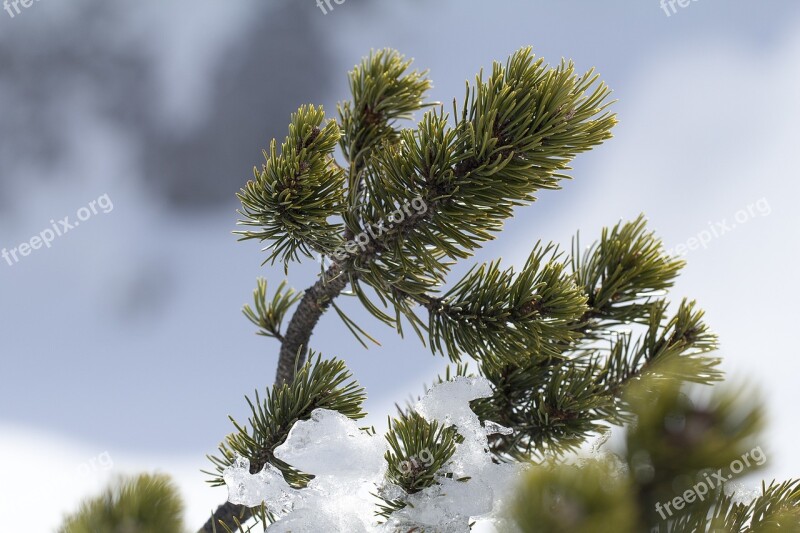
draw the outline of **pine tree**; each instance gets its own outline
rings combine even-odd
[[[467,85],[464,99],[447,113],[442,105],[425,101],[431,81],[394,50],[374,51],[349,73],[351,100],[338,105],[338,119],[327,119],[322,108],[307,104],[291,116],[288,135],[280,147],[273,141],[260,168],[240,192],[241,239],[265,242],[266,262],[280,261],[285,268],[309,257],[324,256],[329,264],[310,288],[297,293],[282,282],[271,294],[266,281],[260,279],[244,315],[266,336],[280,343],[276,382],[264,395],[247,400],[253,415],[224,440],[209,472],[212,485],[225,485],[233,468],[274,480],[284,494],[302,494],[316,477],[287,461],[280,449],[293,429],[309,421],[332,420],[343,427],[366,416],[361,406],[366,394],[340,360],[311,353],[313,328],[330,307],[365,347],[373,338],[335,303],[342,294],[355,295],[366,311],[402,335],[410,328],[433,354],[445,356],[454,364],[436,382],[484,384],[487,390],[469,399],[470,414],[480,422],[493,465],[528,465],[511,502],[504,503],[505,525],[525,532],[744,531],[800,531],[800,481],[772,482],[750,501],[724,491],[721,483],[698,486],[716,471],[737,479],[746,469],[729,468],[747,458],[751,470],[763,464],[754,454],[763,422],[761,400],[721,386],[705,390],[722,380],[715,338],[695,301],[671,305],[666,296],[684,264],[668,254],[643,217],[603,229],[597,241],[585,248],[576,235],[571,251],[539,241],[521,268],[502,267],[500,260],[475,266],[458,282],[447,279],[450,269],[496,236],[515,209],[535,202],[537,190],[558,189],[575,157],[609,139],[617,117],[609,111],[609,89],[592,70],[580,75],[570,61],[551,67],[525,47]],[[398,408],[385,437],[385,482],[398,490],[374,493],[374,516],[386,523],[412,509],[421,496],[437,486],[458,487],[475,481],[454,475],[453,460],[470,441],[462,426],[440,422],[410,405]],[[283,503],[268,498],[253,508],[226,502],[215,511],[201,531],[248,531],[281,523]],[[625,447],[581,456],[579,450],[614,426],[624,435]],[[407,521],[395,531],[435,531]],[[416,127],[408,127],[414,112],[424,112]]]

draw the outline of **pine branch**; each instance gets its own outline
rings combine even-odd
[[[407,60],[395,50],[383,49],[372,53],[349,73],[349,82],[352,101],[342,102],[338,107],[343,133],[340,144],[345,157],[351,166],[351,178],[358,175],[365,161],[369,159],[372,152],[384,143],[396,141],[398,136],[397,121],[410,119],[413,112],[431,105],[424,102],[425,95],[432,85],[426,77],[427,72],[408,71],[413,60]]]
[[[248,319],[259,328],[258,335],[275,338],[281,342],[285,342],[285,338],[281,332],[281,328],[284,317],[290,308],[301,299],[302,295],[297,295],[292,289],[286,290],[286,282],[281,282],[272,300],[267,302],[267,281],[260,277],[257,282],[257,287],[254,292],[254,304],[255,310],[249,305],[244,305],[243,312]]]
[[[496,348],[480,352],[479,371],[494,384],[494,396],[475,403],[481,419],[496,421],[515,431],[510,435],[496,435],[491,438],[492,451],[502,460],[549,454],[557,456],[574,449],[607,424],[619,424],[629,420],[630,407],[621,398],[627,385],[644,377],[708,384],[720,380],[719,359],[709,355],[716,347],[716,338],[703,322],[703,313],[691,302],[682,302],[674,316],[667,317],[667,301],[661,297],[672,284],[683,262],[667,257],[660,242],[647,228],[642,216],[632,222],[619,224],[603,231],[601,239],[584,252],[574,247],[572,274],[588,307],[577,313],[580,319],[559,324],[565,334],[573,334],[572,338],[560,337],[549,330],[544,344],[532,342],[518,349],[516,359],[509,360],[506,354]],[[619,325],[643,327],[645,331],[637,341],[632,330],[619,330]],[[491,336],[491,328],[480,329],[480,336]],[[553,294],[569,294],[564,285]],[[496,278],[488,287],[503,287]],[[456,335],[446,332],[446,340]]]
[[[675,316],[664,325],[666,310],[666,303],[653,304],[648,331],[638,342],[632,344],[630,334],[622,332],[612,345],[604,366],[597,375],[597,381],[611,394],[617,397],[628,383],[646,374],[652,374],[658,378],[698,384],[709,384],[722,380],[722,373],[719,369],[720,359],[706,355],[717,349],[717,338],[702,321],[703,312],[696,309],[696,303],[683,300]],[[682,364],[675,365],[676,360]]]
[[[600,239],[585,250],[580,249],[580,234],[573,239],[572,269],[578,283],[587,295],[589,309],[582,319],[582,330],[589,339],[603,338],[594,334],[615,325],[635,323],[648,324],[653,299],[662,296],[671,288],[685,262],[666,254],[662,243],[653,232],[647,230],[645,217],[641,215],[632,221],[618,224],[611,228],[604,228]]]
[[[264,152],[266,162],[260,171],[254,168],[254,178],[237,194],[242,204],[240,225],[255,227],[259,229],[237,231],[242,240],[272,241],[268,248],[271,252],[265,262],[280,258],[285,264],[302,256],[311,257],[313,252],[328,253],[339,245],[341,225],[327,222],[332,212],[339,212],[344,201],[343,194],[345,179],[344,171],[332,160],[333,151],[340,138],[340,128],[333,119],[324,124],[324,111],[313,106],[302,106],[291,118],[288,135],[279,152],[273,139],[269,153]]]
[[[626,443],[620,456],[607,452],[576,464],[563,464],[558,461],[548,462],[530,470],[525,483],[520,487],[516,503],[515,518],[522,532],[574,533],[592,531],[687,533],[728,531],[746,533],[768,533],[796,530],[800,517],[800,480],[762,484],[761,494],[748,503],[738,503],[727,492],[723,483],[741,477],[745,466],[751,471],[762,466],[766,458],[759,448],[752,448],[763,426],[762,403],[751,396],[742,397],[740,389],[718,390],[703,399],[685,390],[681,380],[666,380],[654,372],[628,386],[625,394],[637,421],[626,428]],[[666,372],[676,375],[688,374],[686,369],[674,368]],[[681,367],[685,362],[674,360],[663,365]]]
[[[557,188],[574,156],[608,139],[616,117],[606,112],[609,91],[592,72],[576,77],[573,65],[567,63],[549,69],[541,60],[534,60],[529,47],[514,53],[504,66],[497,62],[488,81],[479,76],[467,95],[462,111],[453,128],[448,123],[448,116],[437,110],[426,113],[416,130],[403,130],[397,143],[385,146],[367,163],[364,172],[366,201],[359,217],[347,222],[354,234],[391,221],[391,231],[372,236],[367,249],[352,259],[360,281],[376,290],[382,303],[395,306],[395,315],[404,315],[414,324],[420,323],[403,299],[438,290],[454,260],[465,258],[502,228],[503,221],[513,215],[513,208],[534,202],[536,190]],[[389,218],[414,199],[426,207],[424,212]],[[378,305],[365,305],[380,320],[400,327],[399,322],[379,310]],[[356,284],[353,289],[365,303],[369,296]]]
[[[310,480],[309,476],[295,470],[274,456],[274,449],[285,441],[289,431],[296,421],[309,419],[313,410],[323,408],[337,411],[353,419],[363,418],[362,404],[365,398],[364,390],[355,382],[343,362],[335,359],[323,360],[317,356],[316,361],[309,361],[300,368],[294,380],[290,383],[277,384],[268,390],[267,397],[262,401],[256,392],[255,402],[247,399],[251,412],[248,426],[242,426],[232,419],[237,431],[227,437],[219,449],[221,457],[209,457],[216,469],[216,473],[206,472],[213,476],[209,483],[215,486],[224,484],[221,474],[224,469],[233,464],[237,455],[246,458],[250,463],[251,473],[258,473],[268,462],[279,469],[292,486],[302,487]]]
[[[143,474],[133,478],[124,478],[115,482],[99,496],[85,501],[77,512],[65,518],[64,522],[59,529],[59,533],[87,533],[133,531],[142,532],[179,533],[183,530],[182,519],[184,504],[175,486],[167,476]]]
[[[361,406],[365,398],[364,390],[354,381],[342,362],[335,359],[322,361],[320,357],[313,363],[309,361],[300,367],[294,379],[289,382],[278,383],[269,390],[266,398],[261,401],[257,392],[254,402],[247,399],[251,412],[249,427],[240,425],[232,419],[237,431],[229,436],[219,449],[221,457],[208,457],[215,466],[215,472],[204,472],[212,476],[209,482],[215,486],[224,484],[221,475],[222,470],[233,463],[238,454],[250,461],[251,473],[258,473],[268,462],[282,471],[289,482],[297,486],[304,486],[311,476],[297,471],[275,457],[273,451],[285,441],[289,431],[296,421],[308,419],[314,409],[321,408],[336,410],[353,419],[358,419],[364,416]],[[240,528],[236,521],[243,523],[253,516],[253,510],[226,502],[215,511],[200,532],[212,532],[220,521],[234,532]]]
[[[411,63],[389,49],[374,53],[349,74],[353,101],[340,105],[341,132],[330,121],[323,127],[324,114],[312,106],[304,106],[293,116],[289,134],[279,153],[273,143],[265,165],[241,192],[243,224],[261,229],[239,232],[243,237],[271,241],[269,259],[295,260],[314,251],[334,258],[333,264],[301,298],[284,334],[280,332],[280,322],[292,302],[277,297],[271,308],[257,289],[256,311],[244,312],[266,334],[282,341],[275,384],[291,384],[297,368],[304,364],[311,334],[320,317],[349,283],[368,311],[401,331],[400,316],[415,317],[411,304],[434,301],[427,293],[442,280],[449,267],[446,258],[463,258],[500,228],[503,220],[512,215],[512,208],[535,200],[533,193],[540,188],[555,188],[573,157],[607,139],[616,118],[605,112],[608,89],[591,72],[577,78],[570,63],[551,70],[525,48],[511,56],[505,68],[497,63],[488,82],[479,77],[454,128],[447,127],[445,115],[429,112],[416,130],[398,130],[395,124],[426,105],[422,100],[430,84],[423,74],[407,71]],[[346,243],[399,210],[398,206],[406,206],[403,218],[386,235],[373,235],[360,254],[337,255],[336,245]],[[374,287],[383,302],[395,305],[395,317],[388,316],[367,298],[360,282]],[[344,170],[331,156],[333,141],[337,139],[351,168]],[[344,234],[326,219],[337,212],[345,221]],[[409,212],[408,204],[420,200],[425,211]],[[538,309],[522,307],[523,314],[535,314]],[[419,318],[411,321],[420,336]]]
[[[720,531],[748,533],[780,533],[784,531],[795,531],[800,523],[800,480],[791,480],[781,483],[773,481],[768,485],[762,482],[761,493],[749,503],[735,503],[733,497],[720,490],[708,497],[707,505],[695,505],[684,514],[666,523],[659,524],[651,531],[675,533],[714,533]]]
[[[537,353],[542,358],[561,355],[557,350],[559,343],[569,344],[578,338],[571,325],[584,314],[586,298],[566,271],[565,265],[559,262],[557,249],[553,245],[543,246],[537,243],[520,272],[515,274],[513,268],[501,272],[498,262],[485,265],[471,271],[454,287],[443,296],[428,303],[429,317],[429,336],[432,350],[447,353],[453,362],[460,360],[461,354],[468,354],[480,361],[488,356],[510,361],[519,361],[521,354]]]
[[[331,303],[344,289],[348,282],[348,277],[335,262],[320,278],[315,284],[305,291],[287,327],[280,349],[275,384],[292,383],[297,369],[305,363],[310,339],[313,331],[322,314],[327,310]]]
[[[245,522],[254,516],[253,511],[245,506],[230,503],[226,501],[216,509],[208,520],[197,533],[221,533],[226,527],[233,531],[237,531],[240,524]]]
[[[515,495],[512,504],[513,514],[520,532],[525,533],[630,533],[640,533],[648,530],[637,527],[637,509],[629,484],[617,475],[617,465],[608,460],[593,460],[581,465],[544,465],[531,469]]]
[[[697,395],[690,395],[680,380],[665,380],[656,374],[627,387],[626,402],[630,406],[637,422],[628,426],[626,433],[625,460],[631,467],[631,476],[638,505],[648,526],[663,524],[665,518],[658,505],[669,502],[702,479],[702,473],[718,472],[726,481],[740,477],[743,473],[728,470],[732,462],[739,460],[751,453],[764,426],[763,406],[759,398],[735,388],[716,388],[710,397],[697,399]],[[669,515],[671,521],[693,512],[702,514],[709,509],[709,502],[689,501],[684,509],[674,509]],[[721,482],[707,484],[709,491],[722,491]],[[680,367],[684,362],[672,361],[663,365]],[[764,461],[747,465],[752,470],[759,467]],[[673,372],[680,374],[684,372],[679,368]]]
[[[414,494],[436,483],[437,477],[444,475],[442,469],[455,453],[459,436],[453,427],[444,427],[435,422],[429,422],[415,412],[403,413],[402,415],[389,423],[389,432],[385,435],[390,447],[385,456],[388,466],[386,476],[387,481],[403,489],[406,494]],[[406,503],[401,499],[389,499],[377,494],[380,499],[378,515],[387,518],[394,512],[405,507]]]

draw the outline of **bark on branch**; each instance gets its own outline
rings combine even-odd
[[[348,275],[335,262],[304,294],[293,314],[282,340],[276,375],[275,385],[292,382],[297,369],[305,363],[310,338],[316,325],[333,300],[343,291],[348,282]],[[253,516],[247,507],[224,502],[217,509],[198,533],[212,533],[225,531],[219,524],[220,521],[233,531],[238,528],[235,519],[242,523]]]
[[[313,331],[320,318],[330,305],[333,299],[339,295],[348,283],[348,276],[341,268],[338,263],[334,263],[313,286],[306,290],[288,325],[280,350],[275,385],[279,386],[284,383],[292,383],[297,369],[305,363],[309,341]]]

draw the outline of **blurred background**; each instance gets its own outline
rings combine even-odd
[[[697,298],[721,339],[723,364],[736,384],[744,379],[763,390],[773,420],[761,444],[770,461],[753,479],[800,475],[795,405],[800,364],[792,333],[798,328],[800,288],[794,280],[800,224],[797,123],[800,118],[800,4],[795,2],[695,0],[673,10],[658,1],[438,1],[372,2],[349,0],[321,9],[313,0],[159,1],[42,0],[0,12],[0,249],[18,249],[16,256],[0,257],[0,463],[7,480],[0,489],[0,522],[5,530],[53,530],[60,518],[114,475],[148,470],[174,475],[188,503],[187,524],[198,528],[226,493],[205,485],[206,457],[232,428],[226,415],[246,419],[244,396],[273,383],[278,344],[258,336],[240,312],[261,275],[274,287],[284,278],[282,267],[263,267],[259,244],[235,242],[236,192],[247,181],[272,137],[284,137],[290,113],[303,103],[320,103],[334,117],[336,102],[348,98],[346,72],[373,48],[395,47],[429,71],[435,87],[430,97],[450,105],[479,70],[529,44],[551,64],[570,57],[581,72],[594,66],[615,92],[619,121],[613,140],[575,161],[573,179],[517,214],[502,234],[454,274],[474,263],[502,256],[506,264],[521,264],[538,238],[567,246],[578,229],[585,243],[599,236],[600,228],[644,212],[667,246],[689,260],[672,299]],[[420,393],[446,365],[412,337],[402,340],[347,300],[344,305],[383,346],[365,350],[349,335],[335,313],[324,316],[312,339],[312,348],[344,358],[369,393],[370,422],[382,426],[394,403]],[[310,260],[290,270],[289,283],[300,291],[312,283],[319,265]],[[74,228],[23,256],[18,245],[62,226],[64,216]]]

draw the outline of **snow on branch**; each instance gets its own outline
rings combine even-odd
[[[493,461],[488,449],[488,435],[511,431],[490,422],[483,425],[468,404],[472,400],[489,397],[492,393],[490,382],[482,378],[460,376],[433,386],[413,409],[429,423],[453,428],[458,434],[453,455],[437,472],[433,484],[411,495],[387,477],[389,447],[387,440],[359,427],[357,422],[336,411],[324,409],[314,409],[310,419],[296,422],[284,443],[275,449],[275,456],[298,470],[315,475],[306,488],[299,489],[291,487],[278,469],[267,463],[259,473],[251,474],[248,460],[240,458],[222,472],[231,503],[255,507],[263,503],[276,519],[269,532],[313,533],[321,531],[342,531],[370,533],[394,531],[401,527],[457,533],[470,531],[469,523],[476,518],[500,520],[499,513],[506,503],[510,491],[526,467],[519,463],[510,464]],[[395,511],[384,521],[378,511],[381,501],[394,505]],[[415,466],[420,457],[408,457],[407,461]]]

